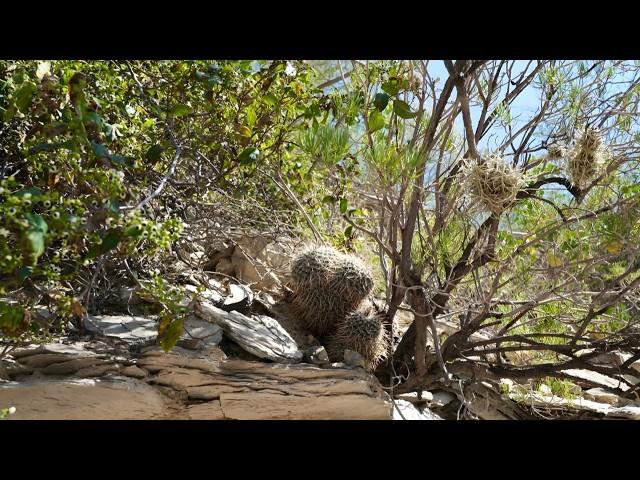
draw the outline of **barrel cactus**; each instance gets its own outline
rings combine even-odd
[[[326,346],[327,351],[331,359],[335,361],[341,360],[346,349],[355,351],[363,357],[366,369],[372,371],[386,357],[389,347],[389,336],[383,326],[380,315],[367,316],[359,312],[351,312],[339,324],[335,333],[329,339]]]
[[[296,257],[293,261],[291,270],[292,288],[291,302],[298,316],[308,330],[319,337],[332,333],[335,329],[338,321],[342,319],[350,312],[355,310],[370,292],[373,286],[373,276],[367,267],[356,257],[343,254],[330,247],[320,247],[307,250]]]

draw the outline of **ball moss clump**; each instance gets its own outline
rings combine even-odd
[[[465,165],[463,175],[466,188],[477,203],[485,207],[492,212],[498,214],[514,204],[518,192],[525,182],[525,178],[521,171],[507,163],[499,155],[490,155],[479,162],[468,160]]]
[[[601,134],[597,128],[588,127],[579,133],[576,139],[575,145],[569,151],[566,160],[566,171],[571,183],[581,189],[586,188],[601,172],[605,156],[607,152]]]
[[[328,354],[333,360],[340,361],[346,349],[352,350],[360,354],[365,362],[365,368],[372,372],[376,367],[387,355],[389,348],[389,336],[383,325],[379,315],[367,316],[359,312],[351,312],[339,324],[335,334],[330,337],[326,347]]]
[[[548,159],[560,159],[565,157],[567,153],[567,150],[565,146],[558,144],[549,145],[547,149],[548,155],[547,154]]]
[[[298,316],[308,330],[318,336],[324,336],[335,330],[337,321],[356,309],[373,288],[373,276],[367,267],[356,257],[343,254],[329,247],[319,247],[307,250],[293,259],[291,270],[291,302]]]

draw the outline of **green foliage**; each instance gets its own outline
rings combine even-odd
[[[161,308],[158,319],[159,319],[158,337],[162,348],[167,352],[171,350],[175,345],[184,331],[184,321],[191,312],[191,308],[185,305],[185,299],[188,298],[183,288],[169,285],[166,281],[156,274],[152,274],[151,279],[140,281],[141,289],[140,295],[157,303]]]
[[[329,125],[319,125],[308,129],[300,134],[299,143],[301,150],[313,161],[319,161],[325,166],[332,166],[344,158],[349,150],[349,138],[348,129],[341,127],[336,127]]]
[[[16,410],[16,408],[14,407],[8,407],[10,408],[6,408],[0,409],[0,419],[4,419],[10,415],[14,414]]]

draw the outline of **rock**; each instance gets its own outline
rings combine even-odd
[[[347,349],[344,352],[344,363],[349,366],[355,368],[365,368],[365,361],[363,357],[357,352]]]
[[[410,402],[402,399],[398,399],[393,402],[393,420],[443,420],[443,418],[426,408],[421,411]]]
[[[418,403],[433,402],[434,398],[432,393],[428,391],[422,391],[420,396],[417,392],[412,392],[399,395],[397,398],[401,400],[406,401],[413,403]]]
[[[189,316],[184,323],[185,332],[180,339],[185,340],[200,340],[197,349],[215,346],[219,344],[222,339],[223,331],[221,327],[215,324],[199,319],[194,316]]]
[[[581,349],[577,351],[576,350],[575,356],[577,357],[581,357],[588,354],[592,353],[596,350],[593,348],[589,348],[591,349]]]
[[[320,346],[310,346],[303,350],[304,357],[304,361],[306,362],[320,365],[328,363],[330,361],[327,353],[324,347]]]
[[[436,407],[440,408],[445,406],[451,402],[456,399],[456,396],[451,393],[447,392],[443,390],[436,390],[431,392],[432,396],[432,400],[428,402],[430,407]]]
[[[193,350],[200,350],[206,347],[202,340],[198,339],[186,338],[188,339],[179,339],[176,345],[186,349]]]
[[[590,360],[595,364],[614,365],[619,367],[621,365],[627,360],[631,358],[634,355],[619,351],[612,351],[605,353],[601,354]]]
[[[112,360],[103,360],[93,357],[87,357],[85,358],[79,358],[59,363],[51,364],[41,369],[41,372],[47,375],[68,375],[73,374],[82,369],[104,365],[113,365]]]
[[[227,276],[236,277],[235,267],[232,262],[229,258],[223,258],[218,261],[215,271]],[[244,278],[243,281],[247,281]]]
[[[270,289],[274,288],[289,280],[289,263],[294,249],[293,245],[285,246],[274,242],[264,237],[259,236],[251,237],[246,236],[236,240],[236,246],[230,259],[239,280],[252,285],[258,289]]]
[[[90,331],[98,333],[106,336],[120,339],[129,342],[137,342],[147,340],[152,340],[157,337],[157,332],[158,328],[157,321],[152,317],[138,317],[130,315],[119,315],[115,316],[105,315],[99,316],[90,316],[85,319],[85,328]]]
[[[636,420],[640,420],[640,407],[636,406],[628,405],[620,407],[615,407],[607,403],[603,403],[597,402],[580,397],[576,399],[566,399],[556,396],[550,396],[542,395],[538,392],[533,392],[522,400],[524,404],[542,408],[552,408],[556,410],[563,408],[569,410],[573,410],[589,412],[600,414],[612,418],[623,418]]]
[[[76,342],[71,344],[51,343],[39,345],[33,345],[23,348],[17,349],[11,352],[11,356],[15,359],[21,359],[25,357],[40,354],[63,354],[75,356],[95,356],[96,354],[86,349],[88,343],[84,342]]]
[[[512,391],[513,391],[515,387],[515,383],[513,380],[506,378],[501,378],[500,381],[501,388],[501,392],[509,394],[508,393]]]
[[[253,301],[253,292],[246,286],[233,283],[228,284],[229,295],[224,300],[222,306],[219,307],[226,312],[236,311],[240,313],[245,313]]]
[[[21,364],[11,359],[6,358],[0,361],[0,380],[6,380],[13,379],[25,375],[30,375],[33,373],[33,369],[27,366]]]
[[[118,295],[121,301],[122,302],[127,305],[139,305],[144,303],[148,300],[146,300],[138,294],[139,289],[135,287],[121,287],[118,292]]]
[[[628,391],[629,386],[611,377],[593,371],[582,369],[569,369],[561,371],[578,379],[587,380],[594,383],[613,388],[619,388],[623,391]]]
[[[219,400],[216,400],[188,406],[186,410],[186,413],[189,418],[195,420],[222,420],[226,418],[224,414]]]
[[[633,385],[637,385],[640,384],[640,378],[637,377],[632,375],[622,374],[621,377],[625,379],[625,380]]]
[[[31,369],[38,369],[45,368],[50,365],[65,362],[74,358],[76,355],[58,354],[48,354],[39,354],[23,357],[19,360],[20,364]],[[91,358],[95,356],[83,355],[78,358]]]
[[[301,420],[308,419],[365,420],[388,420],[390,416],[390,406],[383,402],[361,395],[348,395],[317,397],[303,397],[272,393],[252,392],[250,393],[223,393],[220,397],[221,408],[226,418],[242,420],[291,419]]]
[[[297,363],[302,361],[304,355],[296,343],[282,326],[273,318],[262,315],[254,315],[249,317],[237,312],[226,312],[205,301],[198,301],[195,306],[197,314],[208,321],[218,324],[224,331],[225,335],[234,341],[246,351],[260,358],[267,359],[281,363]]]
[[[155,389],[137,381],[124,379],[104,380],[80,379],[82,380],[48,381],[38,381],[0,385],[0,405],[12,405],[16,407],[16,413],[10,419],[47,420],[103,420],[148,419],[161,418],[166,415],[165,400]]]
[[[601,403],[605,403],[614,406],[624,406],[633,403],[631,400],[620,397],[601,388],[591,388],[593,389],[586,390],[583,395],[585,399],[590,400]]]
[[[131,365],[126,367],[122,369],[120,373],[125,376],[130,377],[141,379],[148,376],[148,372],[141,368],[135,365]]]
[[[546,395],[552,395],[552,391],[551,389],[548,385],[544,384],[540,384],[538,388],[538,391],[543,394]]]
[[[212,288],[203,290],[199,295],[202,298],[217,306],[223,303],[224,299],[223,295],[218,291]],[[188,293],[187,300],[185,298],[186,304],[190,304],[194,299],[193,297],[198,290],[198,287],[191,285],[185,285],[184,288]],[[208,278],[208,283],[214,283],[219,286],[219,283]]]
[[[81,378],[101,377],[111,373],[118,373],[121,365],[115,364],[104,364],[106,365],[101,365],[84,368],[77,371],[74,376]]]

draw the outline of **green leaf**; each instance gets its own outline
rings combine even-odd
[[[108,158],[110,154],[109,154],[108,150],[105,145],[99,143],[93,142],[91,142],[92,148],[93,151],[96,156],[96,157],[101,158],[101,157]]]
[[[245,109],[246,115],[246,123],[250,130],[251,129],[252,129],[256,121],[257,117],[256,113],[253,108],[247,107],[246,111]]]
[[[187,115],[191,113],[192,113],[193,109],[189,106],[185,104],[179,104],[175,106],[173,110],[173,114],[177,117],[179,117]]]
[[[182,334],[184,329],[183,324],[183,319],[176,319],[171,323],[162,337],[160,342],[161,346],[165,352],[170,351],[175,345]]]
[[[149,119],[148,119],[141,125],[142,130],[145,130],[151,128],[155,123],[155,119],[151,118]]]
[[[152,146],[147,150],[146,155],[145,155],[147,159],[152,161],[156,161],[160,160],[163,149],[160,145],[157,144]]]
[[[397,95],[400,90],[400,86],[398,81],[396,78],[392,78],[382,84],[382,87],[383,91],[387,93],[388,95],[393,96]]]
[[[254,147],[248,147],[240,154],[239,159],[241,164],[249,164],[254,162],[258,158],[259,154],[259,150]]]
[[[276,102],[277,104],[277,99],[273,94],[269,94],[262,97],[262,102],[269,106],[275,106]]]
[[[110,230],[105,236],[102,240],[101,247],[101,253],[103,254],[109,251],[117,246],[120,241],[121,237],[121,233],[115,230]]]
[[[44,234],[41,230],[31,230],[27,232],[26,237],[27,245],[31,253],[32,265],[36,265],[39,257],[43,254],[45,249]]]
[[[344,236],[348,238],[349,238],[352,236],[353,232],[353,227],[354,226],[350,225],[346,227],[344,231]]]
[[[133,165],[133,159],[119,155],[110,155],[108,158],[113,162],[120,165],[127,167],[132,167]]]
[[[370,114],[368,121],[369,131],[373,133],[374,132],[381,129],[385,127],[385,120],[383,116],[380,111],[373,109]]]
[[[328,196],[323,197],[322,202],[323,204],[330,203],[334,203],[337,199],[336,197],[331,195],[326,195]]]
[[[47,233],[48,227],[46,222],[41,215],[37,214],[29,213],[25,213],[25,217],[30,225],[30,230],[42,232],[43,234]]]
[[[102,239],[102,244],[93,245],[90,249],[87,255],[86,259],[92,259],[105,254],[117,246],[121,239],[122,233],[116,230],[110,230]]]
[[[34,83],[30,82],[25,82],[15,93],[15,104],[18,110],[23,113],[26,113],[28,108],[31,104],[33,95],[36,91],[37,87]]]
[[[194,74],[195,79],[199,81],[203,81],[203,82],[207,80],[209,76],[204,72],[200,71],[196,71]]]
[[[33,266],[24,266],[18,270],[17,274],[17,278],[18,278],[20,282],[23,282],[26,278],[32,274],[34,269]]]
[[[42,190],[36,187],[24,187],[14,194],[17,197],[22,198],[25,194],[29,194],[33,197],[40,197],[42,194]]]
[[[340,212],[343,214],[347,213],[348,203],[346,198],[342,198],[340,201]]]
[[[22,326],[25,315],[25,309],[19,305],[8,304],[4,302],[0,302],[0,329],[1,329],[7,332],[16,332]]]
[[[393,105],[394,112],[400,117],[404,119],[408,119],[413,118],[417,116],[417,112],[412,112],[410,106],[405,102],[396,98]]]
[[[207,86],[212,87],[218,85],[222,83],[222,80],[218,74],[213,74],[208,77],[207,82]]]
[[[142,232],[142,228],[138,225],[134,225],[132,226],[131,226],[126,229],[125,230],[123,234],[124,237],[135,237],[139,236]]]
[[[88,112],[83,115],[83,121],[88,122],[92,122],[96,124],[99,128],[102,128],[103,122],[104,124],[102,117],[101,117],[95,112]]]
[[[388,94],[384,93],[379,93],[375,95],[374,100],[374,106],[381,112],[385,110],[388,104],[390,98]]]

